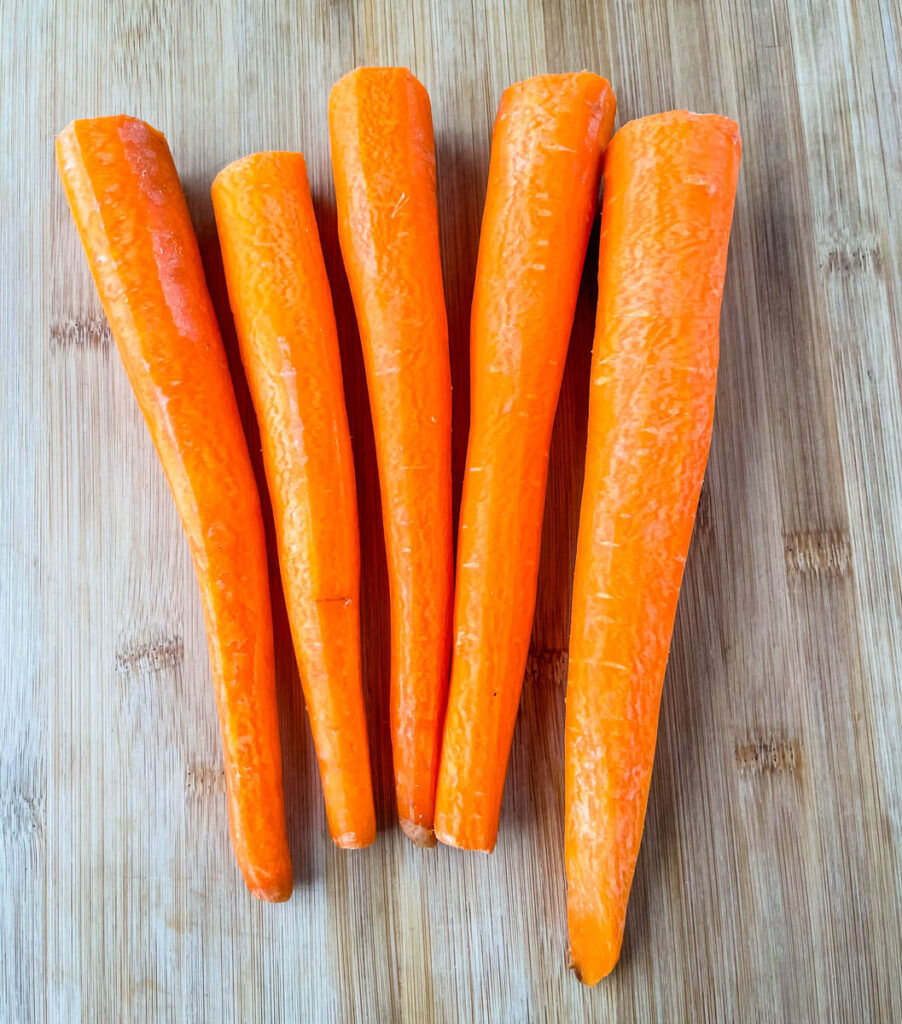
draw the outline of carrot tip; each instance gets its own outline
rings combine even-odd
[[[410,820],[400,820],[400,826],[405,835],[418,847],[431,848],[436,846],[436,836],[434,830],[426,827]]]
[[[569,968],[579,983],[589,988],[593,988],[601,978],[599,977],[590,979],[585,976],[578,965],[571,961]]]
[[[619,959],[619,947],[615,955],[604,962],[594,970],[587,973],[581,965],[574,960],[572,950],[570,951],[569,968],[579,982],[583,985],[590,988],[595,987],[599,981],[608,976],[613,970]]]

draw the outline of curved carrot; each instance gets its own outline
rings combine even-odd
[[[230,164],[214,179],[212,194],[227,283],[244,366],[260,428],[266,475],[273,508],[282,578],[298,664],[318,757],[331,835],[338,846],[352,848],[368,845],[375,837],[375,819],[361,679],[359,605],[360,558],[353,458],[346,412],[334,311],[302,154],[296,153],[259,153]]]
[[[452,592],[451,389],[446,317],[439,248],[433,134],[427,90],[404,68],[361,68],[343,77],[331,90],[330,129],[340,243],[361,334],[378,461],[391,600],[391,729],[398,814],[403,831],[418,845],[433,845],[434,803],[448,675]]]
[[[616,102],[608,82],[591,73],[534,77],[504,91],[495,124],[471,318],[471,422],[461,508],[454,615],[455,642],[436,811],[436,833],[443,843],[490,852],[494,847],[509,752],[526,663],[534,609],[550,439],[589,233],[597,205],[601,157],[612,128]]]
[[[59,173],[107,316],[130,381],[159,454],[189,542],[202,597],[223,744],[232,842],[246,883],[256,897],[274,902],[289,898],[293,873],[287,844],[275,688],[272,628],[264,532],[258,495],[214,310],[208,293],[195,234],[167,143],[162,135],[140,120],[121,116],[74,121],[57,137]]]
[[[581,980],[591,986],[612,969],[620,953],[628,898],[642,832],[656,738],[659,703],[680,586],[709,447],[718,360],[718,323],[741,146],[737,126],[727,118],[673,112],[630,122],[614,136],[606,156],[599,266],[599,304],[592,363],[587,459],[579,528],[571,628],[566,717],[566,857],[571,958]]]

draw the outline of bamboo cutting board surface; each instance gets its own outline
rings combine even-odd
[[[673,0],[302,3],[28,2],[0,1],[2,468],[0,734],[0,1018],[4,1021],[648,1021],[902,1020],[902,792],[897,757],[902,737],[902,75],[902,10],[895,0]],[[362,64],[407,64],[430,90],[436,127],[440,213],[455,388],[455,463],[458,494],[467,426],[467,329],[492,121],[503,86],[534,73],[589,68],[610,77],[619,101],[618,121],[677,106],[735,116],[743,130],[744,152],[722,316],[722,360],[712,452],[678,613],[662,708],[657,761],[621,963],[611,978],[588,992],[568,973],[563,862],[563,719],[570,590],[585,439],[598,231],[593,234],[554,433],[534,634],[495,855],[414,849],[394,825],[387,727],[387,592],[373,445],[359,344],[337,245],[327,137],[327,90],[343,72]],[[260,906],[247,895],[229,849],[223,775],[198,591],[171,496],[109,335],[53,166],[53,136],[73,117],[124,112],[143,117],[166,133],[188,197],[232,358],[235,354],[208,189],[223,164],[255,149],[302,149],[307,159],[337,308],[361,507],[365,673],[381,831],[372,849],[348,854],[331,846],[275,568],[273,572],[286,789],[297,889],[287,906]],[[253,452],[260,452],[241,374],[237,386]]]

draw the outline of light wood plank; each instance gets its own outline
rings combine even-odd
[[[891,0],[670,1],[309,2],[0,1],[0,343],[3,347],[0,621],[6,641],[0,686],[0,1019],[237,1021],[902,1020],[902,791],[895,757],[902,731],[902,134],[902,10]],[[680,605],[662,708],[659,749],[622,961],[613,976],[590,993],[567,972],[563,832],[563,707],[570,592],[585,439],[598,234],[591,243],[554,434],[533,643],[495,855],[413,849],[394,826],[387,721],[387,598],[375,459],[358,338],[337,244],[326,125],[329,86],[359,63],[406,63],[430,89],[436,131],[441,229],[452,352],[456,495],[466,450],[469,311],[494,109],[505,84],[534,73],[588,67],[610,77],[619,101],[618,122],[677,105],[737,117],[745,144],[722,320],[722,359],[713,447]],[[347,854],[331,847],[274,564],[273,573],[287,795],[297,887],[290,904],[264,908],[246,895],[228,846],[222,769],[200,607],[187,550],[163,475],[114,350],[52,164],[53,135],[74,117],[126,111],[165,131],[186,189],[233,363],[252,451],[260,449],[235,353],[208,191],[213,176],[227,161],[258,148],[300,148],[306,155],[339,322],[361,506],[365,665],[381,836],[370,850]]]

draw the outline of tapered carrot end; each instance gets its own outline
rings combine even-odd
[[[400,820],[400,826],[405,835],[418,847],[428,848],[432,848],[436,846],[436,836],[434,830],[427,828],[422,825],[410,820]]]
[[[577,980],[582,984],[590,988],[594,987],[598,982],[609,975],[616,964],[617,959],[600,967],[596,964],[589,970],[582,968],[573,960],[571,952],[571,959],[570,968]]]
[[[611,973],[619,960],[621,945],[619,941],[614,945],[578,950],[572,944],[570,951],[570,968],[579,982],[588,987],[593,987],[601,980]]]
[[[622,908],[601,906],[593,899],[592,904],[581,912],[571,905],[568,914],[570,941],[570,966],[578,980],[589,988],[611,973],[619,960],[624,932],[626,904],[624,900]]]

